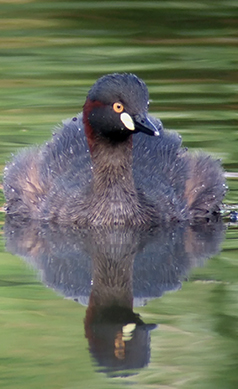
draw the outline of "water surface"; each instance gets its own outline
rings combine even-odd
[[[133,72],[146,81],[151,97],[150,111],[162,120],[165,127],[179,131],[183,137],[184,144],[194,151],[202,149],[222,160],[225,170],[233,173],[238,171],[237,143],[237,70],[238,66],[237,37],[237,1],[151,1],[147,2],[133,1],[67,1],[13,0],[0,2],[1,122],[0,165],[2,174],[5,162],[20,148],[41,143],[50,137],[53,129],[60,121],[81,111],[87,91],[99,76],[109,72]],[[1,235],[0,280],[1,361],[0,372],[1,388],[120,388],[131,383],[137,388],[237,388],[238,374],[237,314],[238,310],[238,277],[237,273],[238,239],[237,225],[231,225],[221,246],[222,251],[206,261],[204,266],[193,268],[179,291],[165,294],[160,298],[151,301],[144,307],[135,307],[133,312],[140,313],[143,322],[159,324],[151,333],[151,354],[148,366],[127,377],[113,378],[106,373],[99,373],[97,364],[90,354],[84,326],[86,307],[64,297],[41,282],[43,270],[34,270],[21,259],[5,251],[5,241]],[[228,183],[230,189],[225,201],[230,206],[238,202],[238,183],[236,178],[229,178]],[[29,251],[35,241],[24,239]],[[2,224],[5,217],[1,214]]]

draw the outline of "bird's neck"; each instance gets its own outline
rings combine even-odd
[[[138,198],[138,194],[134,184],[132,168],[132,151],[131,138],[126,141],[116,145],[110,144],[105,145],[103,141],[95,142],[92,152],[93,170],[93,178],[91,195],[89,199],[93,205],[94,211],[90,217],[90,222],[95,225],[116,225],[125,225],[144,224],[144,218],[141,213],[141,209]]]
[[[91,150],[91,154],[93,165],[94,191],[98,193],[107,191],[114,192],[114,196],[120,195],[121,191],[125,190],[129,193],[135,191],[132,169],[132,136],[126,140],[122,142],[113,143],[107,139],[96,139]]]

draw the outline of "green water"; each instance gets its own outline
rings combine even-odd
[[[150,111],[162,120],[165,127],[179,131],[189,149],[203,149],[222,159],[225,171],[238,172],[238,137],[237,124],[238,58],[237,39],[238,5],[236,0],[204,1],[78,1],[0,0],[0,98],[1,102],[0,155],[1,175],[5,163],[17,149],[40,143],[49,138],[52,130],[62,119],[73,116],[82,109],[86,93],[97,78],[105,73],[126,71],[135,73],[147,82],[151,98]],[[136,375],[126,378],[111,378],[98,372],[90,357],[84,331],[85,307],[63,298],[41,284],[36,273],[19,258],[5,252],[3,235],[1,238],[0,275],[0,388],[120,388],[131,383],[137,388],[237,388],[238,382],[238,235],[237,226],[231,226],[227,232],[221,253],[208,261],[205,267],[193,270],[188,282],[184,283],[181,291],[167,294],[137,310],[145,322],[160,323],[159,327],[151,333],[151,363]],[[227,179],[230,190],[225,201],[229,205],[238,203],[238,179]],[[1,214],[2,224],[5,217]]]

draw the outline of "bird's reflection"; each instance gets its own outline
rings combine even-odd
[[[123,230],[119,228],[111,229],[100,228],[84,230],[31,221],[25,222],[7,218],[5,225],[5,235],[8,250],[15,254],[22,256],[38,270],[44,283],[67,297],[88,306],[84,323],[90,351],[102,371],[112,372],[140,368],[148,364],[150,357],[150,330],[155,328],[156,324],[145,324],[139,315],[133,312],[133,306],[144,305],[148,299],[159,297],[166,291],[180,289],[182,280],[187,276],[190,269],[195,266],[201,266],[206,259],[218,252],[224,233],[223,223],[219,220],[211,222],[191,225],[178,223],[147,231],[131,229]]]

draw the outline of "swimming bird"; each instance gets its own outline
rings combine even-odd
[[[145,83],[134,74],[118,74],[104,75],[97,80],[88,93],[83,109],[83,113],[65,121],[59,130],[53,134],[52,140],[41,146],[23,150],[6,166],[4,174],[4,191],[6,199],[6,212],[13,217],[51,221],[64,224],[76,224],[81,227],[94,226],[151,226],[173,221],[208,219],[215,213],[219,212],[220,206],[227,189],[223,171],[220,162],[203,153],[190,153],[181,145],[182,139],[176,132],[164,130],[161,121],[148,114],[149,98],[148,90]]]

